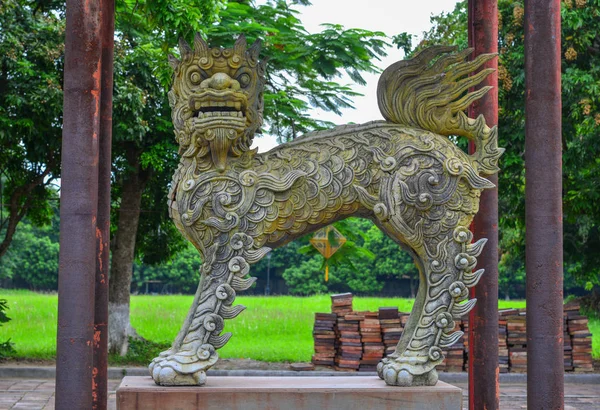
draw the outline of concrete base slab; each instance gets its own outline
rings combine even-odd
[[[444,409],[460,410],[462,406],[462,389],[439,381],[436,386],[422,387],[390,387],[377,377],[248,377],[209,377],[205,386],[171,387],[157,386],[150,377],[134,377],[130,376],[123,379],[117,391],[117,410],[155,410],[163,409],[194,410],[198,409],[207,410],[253,410],[264,409],[277,410],[304,409],[309,410],[322,409],[327,410],[404,409],[411,410],[421,409],[425,410]]]

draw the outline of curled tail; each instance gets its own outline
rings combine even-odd
[[[455,135],[465,137],[475,142],[476,151],[473,155],[479,173],[489,175],[498,172],[498,159],[505,150],[497,145],[497,127],[488,128],[482,115],[474,119],[467,116],[463,111],[473,102],[485,95],[492,87],[486,86],[472,92],[466,92],[472,87],[482,82],[494,69],[490,68],[482,70],[471,76],[467,76],[497,55],[493,54],[482,54],[470,61],[465,61],[473,49],[456,52],[456,47],[448,46],[436,46],[422,50],[411,59],[397,62],[386,69],[380,77],[377,93],[379,108],[384,118],[388,121],[408,126],[421,128],[442,135]]]

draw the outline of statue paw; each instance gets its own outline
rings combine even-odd
[[[424,371],[425,366],[413,362],[417,362],[416,358],[412,358],[394,357],[384,358],[377,366],[377,372],[380,378],[384,380],[387,385],[394,386],[408,387],[415,386],[434,386],[438,380],[438,374],[434,366],[426,366],[429,370]]]
[[[171,349],[161,353],[149,366],[149,370],[152,377],[156,384],[165,386],[190,385],[196,385],[200,386],[206,384],[206,371],[216,363],[218,359],[218,355],[212,345],[208,344],[204,344],[196,348],[191,348],[174,352]]]

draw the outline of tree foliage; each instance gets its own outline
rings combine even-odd
[[[317,119],[309,118],[308,109],[311,105],[334,111],[351,105],[350,98],[356,94],[348,87],[331,81],[345,70],[357,81],[363,82],[360,71],[376,71],[373,59],[383,54],[384,34],[355,29],[345,30],[339,26],[327,26],[323,33],[309,34],[303,27],[294,6],[297,2],[278,0],[259,5],[248,1],[212,1],[198,7],[195,2],[181,1],[169,5],[129,1],[117,2],[117,35],[115,47],[114,141],[116,177],[113,197],[118,198],[131,170],[136,169],[145,188],[141,204],[142,209],[135,253],[144,263],[158,263],[166,260],[184,245],[168,217],[165,204],[168,184],[178,160],[176,147],[173,140],[167,94],[171,78],[171,70],[167,63],[167,53],[173,52],[179,36],[191,40],[195,32],[201,32],[214,46],[231,46],[238,34],[245,34],[251,41],[258,37],[264,40],[262,56],[269,59],[267,86],[265,92],[265,119],[268,132],[277,134],[282,139],[292,138],[302,133],[325,125]],[[133,165],[126,155],[127,149],[134,151],[133,158],[140,162]],[[120,216],[116,211],[113,216],[116,225]]]
[[[350,218],[335,224],[336,228],[349,239],[345,245],[330,258],[329,282],[324,282],[324,259],[317,251],[305,252],[303,257],[288,265],[282,274],[291,293],[304,295],[328,292],[345,292],[349,291],[359,294],[371,294],[381,292],[386,282],[395,279],[411,279],[411,294],[415,294],[414,280],[418,276],[418,272],[409,254],[401,250],[399,246],[383,233],[371,222],[364,219]],[[311,245],[307,244],[299,249],[310,249]],[[310,235],[303,239],[307,243]]]
[[[62,115],[62,78],[64,43],[64,6],[57,4],[51,9],[40,8],[29,2],[17,0],[5,0],[0,3],[0,240],[0,259],[6,253],[19,223],[27,215],[32,222],[38,225],[50,223],[51,210],[47,200],[52,197],[52,183],[59,175]]]
[[[7,316],[6,311],[9,309],[7,299],[0,299],[0,327],[2,327],[2,324],[7,322],[12,319]],[[10,339],[2,342],[0,340],[0,360],[9,354],[14,352],[13,343],[10,342]]]
[[[597,205],[600,198],[600,161],[598,155],[600,145],[600,0],[563,0],[561,9],[562,31],[561,53],[562,57],[563,194],[564,248],[565,271],[568,279],[589,289],[600,282],[600,209]],[[500,286],[524,280],[524,249],[525,211],[524,207],[525,181],[525,94],[524,51],[524,3],[519,0],[499,0],[499,114],[500,146],[508,148],[501,160],[501,171],[499,175],[500,259]],[[454,44],[464,48],[467,44],[467,1],[461,1],[452,12],[431,17],[432,26],[416,49],[434,43]],[[399,47],[412,49],[406,34],[393,39]]]
[[[174,143],[167,94],[172,73],[168,65],[167,53],[174,52],[179,37],[190,39],[199,31],[215,46],[230,46],[238,35],[245,34],[251,41],[259,37],[264,40],[263,57],[271,60],[265,94],[265,118],[268,131],[286,140],[325,124],[308,116],[307,109],[312,106],[338,112],[340,107],[349,107],[355,93],[347,86],[338,84],[333,80],[345,70],[355,82],[363,82],[360,71],[375,71],[374,59],[383,54],[384,33],[327,25],[321,33],[310,34],[303,27],[295,7],[311,4],[307,1],[270,0],[260,4],[245,0],[172,1],[118,0],[116,4],[113,115],[113,179],[112,252],[110,300],[112,304],[128,306],[133,262],[135,257],[146,263],[166,262],[185,245],[168,218],[166,203],[168,183],[178,161],[177,148]],[[46,186],[59,176],[64,45],[64,2],[53,1],[7,0],[0,5],[0,176],[2,196],[9,198],[7,210],[2,212],[1,227],[5,239],[0,245],[0,257],[5,253],[20,221],[28,214],[33,222],[49,223],[48,190]]]
[[[12,246],[8,250],[4,257],[0,259],[0,281],[8,283],[15,287],[43,291],[56,291],[58,285],[59,223],[56,192],[52,192],[54,200],[50,203],[53,216],[50,224],[41,226],[34,224],[28,217],[21,223],[14,237]]]

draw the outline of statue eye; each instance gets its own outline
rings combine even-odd
[[[249,85],[251,80],[250,75],[246,73],[244,73],[237,77],[241,87],[245,87]]]
[[[202,80],[202,77],[200,73],[196,71],[195,71],[190,74],[190,81],[194,84],[200,84]]]

